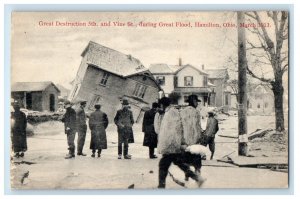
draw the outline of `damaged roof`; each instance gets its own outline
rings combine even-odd
[[[143,72],[148,70],[139,60],[130,55],[127,55],[110,48],[101,45],[92,41],[91,40],[81,55],[82,57],[87,56],[87,63],[93,65],[102,69],[108,71],[117,75],[126,77],[127,76]]]
[[[54,83],[50,81],[46,81],[44,82],[17,82],[12,84],[11,89],[12,92],[32,91],[42,91],[46,89],[47,87],[51,85],[54,86],[57,91],[60,92],[60,90],[56,87]]]

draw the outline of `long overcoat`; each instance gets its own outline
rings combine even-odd
[[[109,122],[108,121],[107,115],[103,112],[99,110],[97,110],[92,113],[91,114],[89,120],[89,127],[91,130],[91,136],[90,149],[94,150],[99,149],[107,149],[107,144],[106,129],[108,125]]]
[[[145,112],[143,121],[142,130],[144,133],[143,147],[144,146],[152,147],[156,148],[157,146],[157,135],[154,128],[154,120],[156,112],[154,109],[151,109]]]
[[[133,127],[134,121],[132,111],[123,109],[119,110],[118,110],[114,119],[114,121],[117,126],[118,132],[118,142],[119,142],[123,143],[125,139],[128,139],[128,143],[134,143],[134,139],[132,125]]]
[[[170,106],[172,107],[167,107],[164,114],[160,125],[158,137],[158,146],[157,146],[159,154],[174,154],[181,153],[181,146],[183,142],[183,127],[182,127],[180,115],[179,110],[174,107]]]
[[[201,116],[199,111],[195,108],[191,106],[187,106],[189,107],[186,107],[180,111],[181,120],[183,128],[183,131],[184,143],[189,146],[190,145],[198,144],[204,136],[202,132],[201,123]]]
[[[27,121],[25,113],[24,113],[21,111],[16,111],[12,113],[11,118],[14,121],[11,129],[12,135],[12,146],[15,153],[18,152],[26,151],[27,149],[27,138],[26,133]]]

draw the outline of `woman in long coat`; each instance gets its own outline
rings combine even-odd
[[[106,131],[105,131],[107,127],[109,122],[108,121],[107,115],[104,112],[100,111],[101,105],[97,104],[96,103],[95,108],[96,110],[90,115],[89,122],[89,126],[91,130],[91,136],[90,149],[92,149],[92,153],[91,157],[95,157],[95,153],[97,149],[98,151],[98,157],[100,157],[102,149],[107,149],[107,142]]]
[[[26,133],[27,121],[25,113],[24,114],[21,110],[20,112],[20,106],[17,102],[13,104],[13,106],[15,111],[11,114],[12,124],[11,128],[12,132],[12,147],[15,154],[15,157],[22,157],[24,156],[24,152],[27,151],[27,138]]]

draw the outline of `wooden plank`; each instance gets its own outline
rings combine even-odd
[[[234,157],[230,157],[233,163],[233,164],[237,165],[241,167],[247,166],[251,166],[268,165],[288,165],[288,158],[286,157],[249,157],[241,156],[238,156]]]
[[[237,167],[237,166],[232,164],[220,161],[212,160],[206,160],[202,161],[202,166],[206,166],[217,167]]]

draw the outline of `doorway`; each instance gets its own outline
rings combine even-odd
[[[54,94],[50,94],[50,104],[49,102],[50,106],[50,111],[53,112],[55,111],[55,98]]]
[[[26,93],[26,107],[25,108],[29,110],[32,110],[32,93]]]

